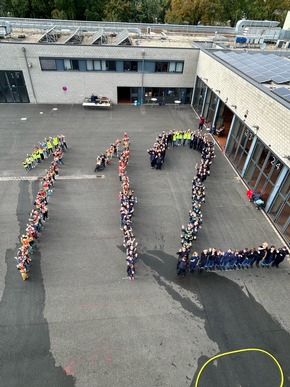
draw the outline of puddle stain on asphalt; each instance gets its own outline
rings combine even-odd
[[[31,279],[23,281],[20,274],[17,270],[15,256],[20,245],[18,242],[14,250],[7,249],[5,259],[7,267],[7,272],[5,278],[5,286],[0,306],[0,337],[1,359],[0,384],[7,387],[22,386],[39,387],[40,379],[42,387],[58,386],[63,387],[74,387],[75,379],[71,376],[66,374],[62,367],[56,365],[50,347],[49,327],[47,321],[44,317],[45,297],[45,292],[41,268],[41,253],[37,247],[32,256]],[[20,236],[24,231],[33,205],[29,191],[30,182],[22,180],[19,184],[20,191],[18,200],[17,215],[19,224]],[[32,194],[34,199],[39,188],[39,182],[35,181],[32,185]]]
[[[265,349],[274,355],[282,366],[287,381],[290,374],[290,363],[285,356],[289,356],[290,340],[290,334],[286,331],[282,327],[247,290],[248,296],[237,283],[215,272],[209,272],[189,274],[184,277],[176,276],[176,268],[177,258],[158,250],[152,250],[140,255],[143,262],[153,270],[153,275],[158,284],[163,287],[172,298],[179,303],[187,312],[204,320],[206,335],[218,345],[221,353],[233,350],[252,347]],[[280,375],[274,363],[264,357],[261,364],[261,353],[252,354],[240,356],[209,365],[207,370],[199,386],[210,386],[214,380],[215,387],[221,387],[237,385],[248,385],[279,386]],[[202,355],[194,366],[191,385],[193,387],[198,370],[210,358]],[[180,294],[176,289],[176,285],[193,294],[204,308],[199,308],[191,299]],[[170,282],[175,285],[170,287]]]

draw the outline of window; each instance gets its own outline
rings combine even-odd
[[[182,73],[183,71],[183,67],[184,63],[182,62],[155,62],[155,72],[173,72]]]
[[[97,60],[89,59],[91,60],[86,60],[86,67],[87,71],[116,71],[116,61],[106,60]]]
[[[135,71],[135,73],[138,69],[138,62],[136,61],[124,61],[124,71]]]
[[[102,61],[100,60],[87,60],[86,63],[88,72],[89,71],[101,71],[102,69]]]
[[[40,64],[41,68],[43,71],[56,70],[56,63],[55,59],[52,59],[40,58]]]
[[[156,62],[155,65],[155,72],[166,72],[168,71],[168,67],[169,63],[167,62]]]
[[[105,70],[108,71],[116,71],[116,61],[108,60],[106,62],[106,66]]]
[[[67,70],[79,70],[79,61],[74,59],[64,59],[64,69]]]

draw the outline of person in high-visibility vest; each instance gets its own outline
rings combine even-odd
[[[172,139],[173,147],[177,146],[177,133],[178,132],[174,131]]]
[[[56,150],[56,148],[57,148],[59,144],[59,140],[58,136],[54,136],[56,137],[53,137],[53,144]]]
[[[47,142],[47,149],[48,155],[52,154],[53,152],[53,146],[51,141],[50,138]]]

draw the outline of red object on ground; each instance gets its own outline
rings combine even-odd
[[[249,200],[251,198],[254,192],[254,190],[248,190],[246,194]]]

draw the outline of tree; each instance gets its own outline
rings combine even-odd
[[[12,12],[12,14],[16,17],[31,17],[31,4],[30,0],[11,0]]]
[[[215,17],[215,11],[217,8],[216,4],[220,0],[209,1],[211,0],[172,0],[171,4],[171,8],[166,14],[166,22],[173,23],[182,24],[186,21],[187,23],[196,25],[202,22],[206,24],[209,20],[212,21]]]
[[[106,4],[104,8],[104,20],[115,22],[126,22],[131,21],[134,16],[134,10],[136,9],[134,6],[134,2],[130,0],[109,0]]]
[[[86,9],[85,7],[84,15],[86,20],[95,20],[99,21],[103,20],[104,16],[104,1],[102,0],[87,0],[85,4],[86,4]]]
[[[136,11],[134,21],[138,22],[149,23],[154,23],[159,20],[158,19],[162,8],[161,7],[161,1],[159,0],[140,0],[136,1],[135,6]]]
[[[55,18],[60,18],[69,19],[73,20],[76,19],[76,10],[75,1],[73,0],[55,0],[55,8],[52,12],[52,17]]]
[[[31,13],[33,17],[38,18],[49,18],[51,17],[51,13],[54,7],[54,0],[38,1],[40,0],[31,0]]]

